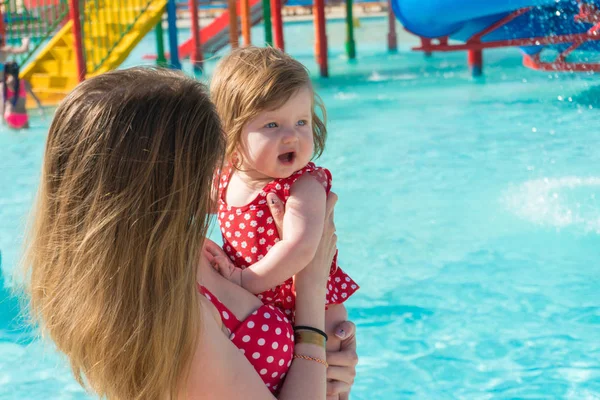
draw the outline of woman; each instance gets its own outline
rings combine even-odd
[[[316,335],[302,333],[294,344],[292,326],[273,311],[267,311],[257,298],[221,277],[210,265],[222,254],[207,239],[213,172],[221,165],[225,144],[218,116],[202,84],[172,72],[137,68],[115,71],[87,80],[72,91],[58,108],[48,134],[41,181],[26,256],[32,314],[43,330],[68,357],[77,380],[108,399],[272,399],[274,392],[279,399],[325,399],[326,392],[348,392],[353,379],[356,361],[352,324],[346,323],[348,351],[337,353],[326,359],[333,365],[326,370],[324,341]],[[297,295],[296,323],[317,331],[324,331],[324,287],[336,244],[332,216],[335,198],[329,198],[327,222],[316,257],[295,280]],[[247,333],[236,343],[235,328],[281,335],[280,343],[271,342],[270,351],[277,351],[280,358],[247,349],[267,344]],[[278,388],[265,386],[266,368],[257,369],[258,361],[284,368],[270,378],[282,381]],[[274,213],[281,219],[280,201],[271,198]],[[272,324],[255,325],[259,319],[269,319]],[[333,380],[326,390],[326,378]],[[292,348],[292,357],[283,360]]]
[[[17,63],[13,62],[8,62],[4,64],[4,73],[1,87],[2,99],[0,109],[6,123],[10,128],[17,129],[29,128],[29,121],[26,107],[27,93],[29,93],[36,102],[42,114],[43,110],[40,101],[32,90],[28,82],[19,78],[19,67]]]

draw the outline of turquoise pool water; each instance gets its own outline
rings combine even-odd
[[[343,54],[344,26],[339,23],[329,26],[332,79],[314,81],[328,108],[330,134],[327,150],[320,163],[331,168],[340,202],[336,212],[341,264],[363,287],[348,304],[351,319],[358,324],[360,364],[352,399],[600,399],[600,128],[600,83],[597,76],[532,72],[522,67],[517,49],[486,52],[486,78],[474,81],[467,73],[464,54],[437,55],[429,59],[407,51],[407,43],[398,54],[388,55],[385,50],[386,22],[382,19],[365,20],[357,30],[358,62],[349,65]],[[74,381],[63,359],[14,322],[16,300],[0,288],[0,399],[91,399]],[[33,118],[33,129],[20,133],[0,131],[0,248],[3,258],[2,269],[7,285],[18,258],[24,219],[36,188],[48,120]],[[316,72],[312,53],[312,26],[292,23],[286,29],[288,50]],[[148,37],[125,64],[136,65],[144,53],[152,51],[154,38]],[[257,39],[262,34],[259,27],[253,31]]]

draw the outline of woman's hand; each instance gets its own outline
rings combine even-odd
[[[350,321],[344,321],[337,326],[335,335],[342,340],[340,351],[332,351],[327,353],[327,360],[329,367],[327,370],[327,396],[334,396],[339,395],[339,400],[348,400],[350,391],[356,375],[356,366],[358,362],[358,358],[356,350],[356,338],[355,333],[356,329],[355,324]]]

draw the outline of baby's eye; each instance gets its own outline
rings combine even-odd
[[[300,126],[304,126],[308,124],[308,121],[306,120],[299,120],[297,124]]]
[[[266,128],[276,128],[277,126],[278,125],[274,122],[270,122],[263,126]]]

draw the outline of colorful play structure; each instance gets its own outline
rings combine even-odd
[[[251,44],[250,27],[263,21],[266,35],[262,42],[285,50],[282,10],[283,6],[299,6],[312,12],[315,28],[315,57],[322,77],[328,76],[328,50],[325,11],[327,5],[346,6],[346,50],[349,60],[355,57],[353,4],[369,0],[307,0],[229,0],[225,3],[201,2],[207,0],[189,0],[177,3],[173,0],[0,0],[0,32],[4,43],[18,45],[23,37],[31,37],[33,44],[28,52],[17,57],[22,69],[21,77],[30,81],[36,93],[45,104],[56,104],[80,81],[118,67],[146,34],[155,29],[157,46],[156,54],[145,57],[156,59],[158,64],[181,69],[181,59],[189,58],[195,67],[201,68],[204,54],[213,54],[229,44],[233,47]],[[549,71],[600,71],[600,63],[585,58],[573,59],[573,53],[593,54],[600,52],[600,0],[387,0],[388,18],[388,51],[396,51],[396,18],[406,30],[420,37],[421,45],[413,49],[427,54],[450,51],[467,51],[469,65],[474,75],[482,74],[484,48],[519,47],[524,55],[524,64],[533,69]],[[180,45],[177,39],[177,16],[183,8],[186,13],[192,36]],[[208,10],[216,17],[209,23],[201,27],[199,14]],[[163,25],[168,29],[169,54],[165,53]],[[214,14],[220,3],[223,8],[220,13]]]
[[[600,62],[591,62],[586,58],[582,61],[572,61],[566,58],[576,50],[589,53],[600,52],[600,0],[400,0],[392,0],[392,8],[395,14],[406,30],[420,36],[422,45],[414,49],[425,53],[467,50],[469,65],[475,76],[481,74],[483,49],[503,47],[519,47],[524,55],[524,65],[537,70],[552,71],[600,72]],[[552,59],[544,60],[544,52],[552,56],[557,55]]]

